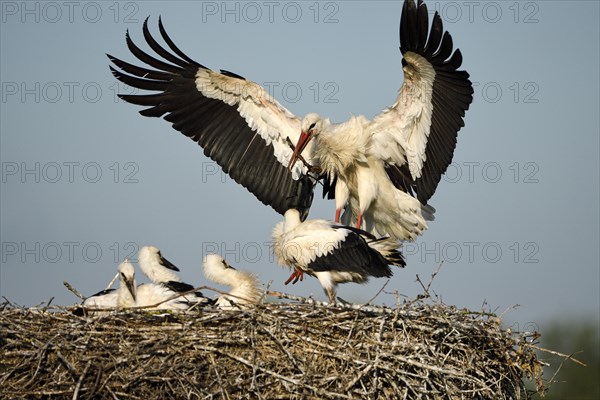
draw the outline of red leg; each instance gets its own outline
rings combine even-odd
[[[286,285],[292,282],[292,284],[294,284],[298,282],[298,280],[303,281],[303,279],[304,271],[298,268],[296,268],[292,274],[290,276],[284,283]]]
[[[362,212],[359,211],[358,215],[356,228],[359,228],[360,230],[362,223]]]
[[[335,220],[336,223],[339,223],[340,221],[340,219],[341,209],[336,209]]]

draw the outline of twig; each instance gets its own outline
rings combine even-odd
[[[268,374],[278,379],[280,379],[297,386],[302,386],[307,388],[317,394],[323,394],[332,397],[348,399],[351,399],[351,397],[344,395],[340,393],[336,393],[330,392],[302,382],[296,379],[290,378],[273,371],[261,366],[256,367],[263,372]],[[223,352],[215,348],[211,348],[210,350],[218,353],[224,356],[228,357],[249,367],[254,368],[253,364],[241,357],[235,356],[231,354]]]
[[[69,372],[73,377],[75,379],[77,375],[77,371],[62,354],[60,351],[57,351],[56,354],[57,357]]]
[[[117,273],[112,279],[109,283],[105,290],[107,290],[111,288],[116,280],[118,279],[119,275],[119,273]]]
[[[374,366],[374,364],[370,364],[365,368],[364,368],[358,376],[348,383],[349,384],[345,387],[344,391],[347,392],[359,381],[365,376],[369,373]]]
[[[562,357],[565,359],[570,360],[582,366],[587,367],[587,364],[584,363],[580,361],[573,357],[573,355],[578,353],[573,353],[570,355],[568,355],[555,351],[539,347],[539,346],[529,343],[527,343],[526,346],[533,348],[537,350],[541,351],[555,355]]]
[[[424,292],[424,296],[427,298],[431,298],[430,292],[429,291],[434,279],[442,268],[444,262],[442,260],[438,266],[438,267],[435,272],[433,272],[427,285],[425,286],[421,280],[418,274],[416,276],[416,282],[418,282],[421,286]]]
[[[366,306],[370,305],[370,303],[376,299],[379,295],[379,294],[383,292],[385,288],[390,281],[389,278],[383,285],[379,291],[369,300],[365,303],[363,304]]]
[[[266,333],[273,341],[279,348],[288,358],[292,363],[297,370],[302,374],[305,374],[305,372],[299,365],[296,359],[287,351],[283,345],[271,331],[264,327],[259,323],[261,322],[257,322],[258,326],[262,332]]]
[[[216,365],[214,358],[212,354],[211,355],[210,353],[209,358],[213,367],[217,381],[219,385],[219,390],[221,394],[221,396],[225,399],[229,399],[229,397],[228,393],[224,390],[224,386],[221,380],[221,378]]]
[[[92,360],[89,360],[84,369],[83,372],[79,378],[74,391],[72,399],[77,400],[78,396],[79,396],[79,392],[83,383],[85,377],[92,364]]]
[[[85,300],[85,297],[76,289],[70,284],[66,281],[63,281],[64,286],[70,291],[77,297],[82,300]]]

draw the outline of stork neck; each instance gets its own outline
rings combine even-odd
[[[294,209],[290,209],[286,211],[284,215],[285,219],[284,226],[284,232],[288,232],[296,227],[301,224],[300,212],[298,210]]]
[[[208,278],[219,284],[227,286],[232,287],[236,285],[236,281],[235,270],[226,268],[222,265],[213,265],[206,274]]]
[[[151,258],[145,258],[139,260],[140,269],[142,269],[142,272],[153,282],[158,283],[172,281],[180,281],[179,276],[159,263],[157,259]]]
[[[335,174],[339,174],[364,157],[364,152],[367,145],[367,141],[363,126],[367,120],[363,117],[358,118],[354,116],[344,123],[329,126],[328,129],[324,129],[315,139],[316,143],[315,155],[324,171]]]

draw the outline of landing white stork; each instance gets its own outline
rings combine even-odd
[[[197,291],[193,291],[195,287],[190,284],[182,282],[180,278],[174,271],[180,272],[178,267],[162,256],[160,250],[154,246],[143,246],[138,253],[138,260],[140,268],[145,275],[156,285],[161,285],[174,292],[179,293],[184,293],[179,300],[187,302],[191,305],[198,304],[207,304],[213,302],[208,298],[203,296],[201,292]]]
[[[467,71],[457,71],[463,60],[459,50],[453,51],[451,35],[443,31],[441,18],[435,13],[430,33],[427,8],[420,0],[417,7],[413,1],[406,1],[403,7],[400,28],[401,51],[403,55],[404,82],[395,103],[370,121],[363,116],[353,117],[345,123],[335,124],[315,113],[307,114],[302,122],[302,132],[289,165],[293,169],[298,155],[314,160],[321,171],[336,181],[336,222],[338,222],[342,206],[346,206],[357,227],[363,227],[379,235],[389,235],[396,238],[414,240],[427,226],[426,220],[432,219],[434,209],[425,205],[435,191],[441,177],[452,160],[458,130],[464,125],[463,117],[472,100],[473,90]],[[309,148],[312,139],[313,146]]]
[[[392,272],[389,265],[404,267],[405,263],[403,256],[397,249],[399,245],[395,239],[387,238],[377,239],[369,233],[356,228],[338,225],[325,220],[307,220],[302,223],[299,210],[291,209],[286,212],[284,221],[277,224],[273,231],[273,250],[279,264],[296,268],[294,272],[286,284],[294,279],[293,283],[303,278],[303,273],[317,277],[331,303],[336,303],[336,284],[348,282],[364,283],[368,281],[369,277],[392,277]]]
[[[153,94],[119,95],[124,101],[147,107],[139,113],[145,116],[164,117],[173,127],[192,139],[237,182],[245,187],[261,201],[281,214],[292,208],[302,210],[301,219],[305,219],[311,203],[314,183],[310,177],[311,166],[315,166],[329,175],[326,184],[337,182],[336,189],[329,188],[329,197],[336,196],[336,221],[345,203],[354,221],[380,235],[388,235],[401,239],[413,239],[425,229],[433,209],[424,206],[433,194],[453,155],[458,131],[464,124],[463,117],[472,100],[473,89],[466,72],[457,70],[463,61],[460,50],[453,52],[452,39],[443,29],[441,18],[435,13],[430,33],[427,9],[422,1],[406,0],[402,9],[400,37],[404,69],[404,83],[395,104],[370,121],[363,116],[353,117],[347,122],[335,125],[315,114],[308,114],[302,121],[281,105],[261,86],[234,73],[223,70],[216,72],[189,58],[170,40],[159,18],[159,32],[169,51],[156,41],[148,29],[148,19],[143,26],[143,35],[148,45],[159,58],[145,52],[135,45],[127,32],[126,41],[131,54],[151,68],[137,66],[108,55],[118,69],[110,67],[114,77],[130,86]],[[301,154],[303,163],[294,162]]]
[[[216,283],[230,287],[232,289],[226,294],[220,295],[215,304],[220,308],[228,310],[239,309],[244,309],[250,306],[258,304],[261,300],[262,294],[259,288],[259,282],[256,276],[245,271],[238,270],[232,267],[220,256],[216,254],[209,254],[205,256],[203,263],[204,273],[207,279],[211,280]]]

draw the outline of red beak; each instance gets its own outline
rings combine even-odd
[[[309,130],[309,133],[303,132],[302,131],[293,153],[288,165],[288,169],[291,170],[296,163],[299,156],[303,151],[306,147],[309,142],[312,138],[312,135]]]

